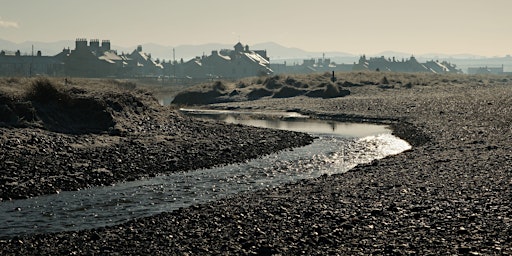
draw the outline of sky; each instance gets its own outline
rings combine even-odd
[[[286,0],[92,0],[85,1],[72,0],[0,0],[0,39],[19,43],[27,41],[50,42],[80,38],[110,40],[113,45],[131,47],[141,44],[154,43],[166,46],[213,43],[234,44],[239,41],[249,45],[273,41],[284,46],[319,52],[336,51],[357,54],[377,54],[384,51],[396,51],[417,54],[441,53],[446,54],[472,54],[486,56],[504,56],[512,53],[512,0],[427,0],[322,0],[308,1]]]

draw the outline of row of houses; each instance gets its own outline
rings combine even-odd
[[[495,74],[499,75],[508,74],[510,73],[504,71],[504,65],[500,66],[502,67],[487,67],[489,66],[481,67],[469,67],[468,70],[468,74]]]
[[[3,51],[0,52],[0,75],[5,76],[32,76],[36,75],[57,76],[96,77],[117,77],[147,75],[156,75],[161,74],[162,66],[151,59],[149,55],[143,52],[140,46],[131,53],[127,54],[118,54],[117,51],[111,49],[110,41],[104,39],[100,44],[99,40],[94,39],[89,42],[85,39],[77,39],[75,42],[75,49],[64,48],[61,52],[54,56],[43,56],[39,50],[36,55],[22,55],[18,49],[14,54]]]
[[[172,77],[195,79],[230,78],[238,78],[273,74],[273,71],[270,67],[270,60],[267,54],[266,50],[251,50],[248,45],[243,46],[239,41],[232,49],[224,49],[219,51],[213,50],[210,55],[205,55],[194,58],[186,62],[182,61],[173,63],[164,63],[164,75]]]
[[[391,58],[380,57],[372,58],[368,58],[364,55],[360,57],[359,61],[352,64],[338,64],[325,57],[317,59],[304,59],[302,64],[296,64],[289,66],[285,63],[281,64],[271,64],[272,69],[277,73],[306,73],[340,71],[344,72],[357,71],[377,71],[400,72],[413,73],[417,72],[442,74],[449,73],[463,73],[456,66],[445,61],[441,62],[437,61],[428,61],[424,63],[419,63],[414,56],[408,59],[397,60],[395,57]]]
[[[90,77],[140,78],[145,77],[153,78],[162,77],[191,80],[195,79],[202,80],[206,79],[229,78],[235,79],[245,77],[267,75],[278,73],[307,73],[341,71],[358,71],[365,70],[376,71],[444,73],[462,73],[456,66],[446,62],[432,61],[420,63],[413,57],[406,60],[399,60],[383,57],[367,59],[365,55],[361,56],[358,62],[353,64],[337,64],[326,58],[304,60],[302,64],[290,66],[283,64],[271,64],[266,50],[251,50],[248,45],[244,45],[239,42],[231,49],[213,50],[210,55],[204,55],[185,61],[161,61],[154,59],[139,46],[130,53],[119,53],[111,48],[110,41],[94,39],[90,40],[80,38],[75,40],[75,49],[64,48],[61,52],[54,56],[43,56],[39,50],[37,54],[21,55],[19,50],[15,52],[0,51],[0,76],[32,76],[36,75],[57,76]]]
[[[313,59],[315,58],[307,59],[303,60],[302,64],[297,64],[289,65],[288,66],[286,62],[282,63],[272,63],[271,66],[272,70],[277,74],[301,74],[314,73],[333,72],[331,71],[340,72],[349,72],[353,70],[353,65],[349,64],[338,64],[332,61],[324,56],[323,58]]]
[[[384,56],[380,57],[371,58],[367,59],[365,55],[362,55],[359,60],[358,63],[354,63],[353,71],[368,70],[387,71],[398,72],[415,73],[413,72],[432,73],[442,74],[449,73],[462,73],[462,71],[453,64],[451,64],[445,61],[441,62],[432,60],[427,62],[421,63],[413,56],[408,59],[397,60],[395,57],[386,59]]]
[[[58,76],[89,77],[108,77],[129,78],[152,77],[169,77],[195,79],[220,78],[238,78],[251,76],[272,74],[269,59],[265,50],[251,51],[248,46],[243,46],[240,42],[235,45],[233,50],[226,49],[218,51],[212,51],[212,55],[193,58],[188,61],[161,62],[157,59],[153,59],[151,54],[145,53],[140,45],[130,53],[119,53],[111,48],[110,40],[89,40],[81,38],[75,40],[75,49],[64,48],[61,52],[54,56],[43,56],[39,50],[36,55],[21,55],[19,50],[13,53],[0,52],[0,76],[31,76],[35,75]]]
[[[0,53],[0,76],[31,76],[37,74],[42,74],[52,76],[57,76],[62,74],[63,63],[54,57],[52,56],[42,56],[41,51],[38,51],[36,55],[29,55],[31,56],[21,55],[19,50],[13,53],[9,53],[3,50]]]

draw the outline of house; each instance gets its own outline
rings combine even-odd
[[[269,59],[265,50],[250,50],[249,46],[244,46],[239,42],[235,45],[233,50],[223,49],[219,51],[213,50],[209,56],[205,55],[191,59],[190,61],[185,62],[182,60],[179,62],[164,64],[165,75],[172,77],[194,79],[202,79],[223,78],[234,79],[253,76],[273,74],[273,72],[270,68],[270,64]]]
[[[469,67],[468,70],[468,74],[504,74],[504,65],[500,66],[502,67]]]
[[[125,57],[117,55],[116,51],[110,49],[110,41],[104,39],[101,44],[98,39],[93,39],[88,43],[87,39],[78,38],[75,42],[75,49],[73,50],[65,49],[60,53],[55,56],[58,59],[65,63],[65,76],[92,77],[106,77],[118,75],[122,73],[122,68],[127,64]]]
[[[75,50],[65,49],[54,57],[65,63],[65,75],[69,76],[88,77],[135,77],[158,76],[162,74],[163,66],[152,59],[150,54],[143,52],[140,45],[130,54],[118,54],[116,50],[111,50],[111,45],[109,40],[102,40],[101,42],[97,39],[91,39],[89,43],[86,39],[78,38],[75,42]]]
[[[439,74],[450,73],[461,73],[461,69],[459,71],[455,65],[445,61],[440,62],[431,60],[423,64],[426,67],[433,73]]]
[[[48,56],[43,56],[40,50],[36,55],[22,55],[18,49],[16,52],[7,52],[2,50],[0,53],[0,76],[31,76],[38,75],[55,76],[62,75],[64,71],[64,63],[55,58]]]
[[[224,56],[228,56],[231,60],[230,65],[226,71],[230,74],[225,77],[237,78],[253,76],[264,75],[268,75],[274,73],[270,68],[270,62],[265,50],[254,51],[250,50],[248,45],[244,46],[239,42],[234,46],[234,50],[222,50],[221,52]]]
[[[151,58],[151,54],[146,54],[148,53],[143,52],[141,44],[130,54],[124,56],[128,59],[128,66],[131,71],[131,75],[139,77],[144,76],[154,76],[152,77],[161,76],[164,68],[162,64],[157,62]]]
[[[297,64],[289,65],[288,66],[286,62],[282,63],[272,63],[271,66],[272,70],[274,70],[276,74],[283,74],[281,73],[290,74],[301,74],[316,73],[333,72],[331,71],[340,72],[347,72],[352,70],[352,64],[338,64],[334,62],[329,58],[325,58],[325,54],[322,58],[314,59],[315,58],[307,59],[303,60],[302,64]]]

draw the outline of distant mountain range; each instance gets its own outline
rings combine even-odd
[[[351,64],[355,62],[359,59],[359,55],[343,52],[312,52],[303,50],[298,48],[288,47],[272,42],[266,42],[252,45],[249,45],[250,49],[257,50],[266,50],[271,62],[282,63],[285,61],[290,64],[295,63],[301,63],[303,59],[320,58],[324,57],[328,58],[337,63],[344,63]],[[380,56],[401,58],[409,58],[414,55],[419,61],[432,60],[445,60],[456,64],[461,68],[465,68],[475,66],[489,66],[504,65],[506,70],[508,69],[512,71],[512,56],[490,58],[482,56],[467,54],[461,54],[453,55],[437,53],[418,55],[409,53],[390,51],[386,51],[381,53],[372,55],[367,55],[367,57]],[[236,42],[232,44],[217,44],[215,43],[196,45],[165,46],[153,43],[141,44],[144,52],[151,54],[153,58],[167,61],[173,59],[173,49],[176,60],[182,59],[186,61],[197,56],[206,55],[210,55],[212,50],[232,49]],[[29,41],[21,43],[15,43],[5,40],[0,39],[0,50],[13,51],[20,50],[21,54],[31,55],[33,46],[34,54],[41,50],[42,55],[52,56],[60,52],[65,48],[75,49],[75,40],[63,40],[55,42],[41,42]],[[126,47],[116,46],[114,41],[111,48],[120,52],[130,53],[138,46]]]

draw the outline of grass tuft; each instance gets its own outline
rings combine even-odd
[[[62,92],[62,88],[56,84],[52,83],[49,79],[45,78],[39,78],[31,83],[31,86],[27,90],[25,96],[26,99],[42,103],[45,103],[53,101],[69,101],[69,95]]]

